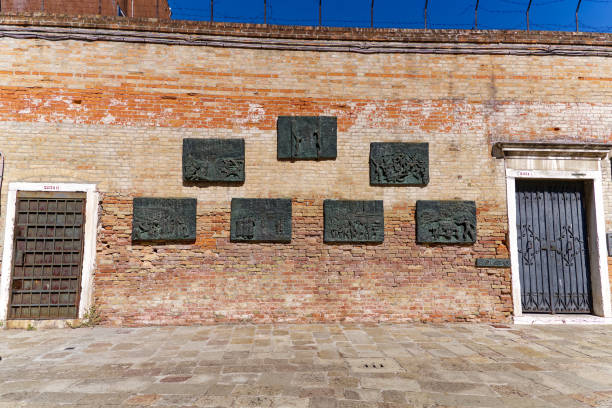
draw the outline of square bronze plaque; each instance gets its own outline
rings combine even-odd
[[[470,243],[475,243],[476,239],[476,206],[474,201],[417,201],[416,214],[417,242],[422,243],[449,243],[453,244]]]
[[[188,138],[183,140],[183,153],[182,157],[183,177],[184,181],[197,182],[244,182],[245,178],[245,143],[243,139],[192,139]]]
[[[306,160],[336,159],[337,154],[337,118],[325,116],[279,116],[277,122],[277,159]]]
[[[272,242],[287,243],[291,241],[292,227],[292,204],[290,199],[261,199],[233,198],[231,204],[231,216],[230,239],[234,242]]]
[[[138,197],[133,199],[133,214],[132,241],[194,241],[196,238],[196,212],[197,200],[192,198],[154,198]]]
[[[382,243],[384,240],[384,214],[383,201],[324,200],[324,242],[331,243]]]
[[[429,181],[429,160],[428,143],[403,143],[394,142],[390,143],[370,143],[370,185],[426,185]]]

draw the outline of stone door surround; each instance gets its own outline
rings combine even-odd
[[[504,159],[505,168],[511,263],[513,302],[515,323],[612,323],[612,316],[606,242],[604,205],[603,201],[601,160],[607,158],[612,145],[603,144],[499,142],[493,145],[492,156]],[[564,315],[560,318],[553,318],[546,316],[523,314],[521,303],[521,287],[519,269],[519,257],[517,243],[515,184],[517,179],[537,179],[580,180],[585,182],[585,194],[587,217],[587,232],[589,243],[589,249],[594,317]]]
[[[71,192],[86,192],[85,224],[82,273],[81,280],[81,295],[79,304],[78,317],[82,318],[92,304],[93,288],[93,278],[96,248],[96,234],[98,222],[98,195],[95,184],[59,183],[37,183],[16,182],[8,184],[8,192],[2,264],[0,283],[0,322],[6,322],[8,314],[8,304],[10,296],[10,284],[13,259],[13,244],[17,195],[18,191]],[[32,321],[33,325],[42,327],[55,326],[60,323],[60,327],[63,327],[63,320],[51,321],[39,321]]]

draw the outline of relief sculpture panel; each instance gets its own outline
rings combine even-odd
[[[384,240],[384,216],[383,201],[378,200],[374,201],[327,200],[324,200],[324,242],[331,243],[382,243]]]
[[[417,201],[416,212],[417,236],[417,242],[422,243],[475,243],[476,239],[476,206],[474,201]]]
[[[428,143],[402,143],[395,142],[391,143],[370,143],[370,184],[375,185],[426,185],[429,181],[429,160]]]
[[[132,237],[132,241],[194,241],[196,238],[196,209],[197,203],[196,199],[188,198],[152,198],[138,197],[133,199],[133,214]]]
[[[244,182],[245,178],[245,144],[243,139],[192,139],[188,138],[183,140],[183,178],[185,181],[198,182]]]
[[[337,154],[337,118],[325,116],[279,116],[277,122],[277,159],[306,160],[336,159]]]
[[[292,205],[290,199],[259,199],[233,198],[231,204],[231,214],[230,237],[231,241],[236,242],[290,242],[292,231]]]

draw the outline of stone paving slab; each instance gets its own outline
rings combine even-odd
[[[293,325],[227,325],[196,327],[96,328],[38,330],[0,330],[0,408],[29,407],[204,407],[335,408],[464,407],[571,408],[612,408],[612,326],[524,326],[496,327],[480,324],[419,325],[397,324],[363,325],[350,324]]]

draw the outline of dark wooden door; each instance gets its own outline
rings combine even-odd
[[[11,282],[11,294],[9,319],[36,319],[77,318],[80,294],[83,248],[83,235],[85,203],[85,195],[80,193],[41,193],[30,192],[18,194],[16,205],[12,277]]]
[[[592,304],[586,225],[586,214],[584,202],[584,182],[570,181],[517,180],[516,186],[517,227],[522,307],[524,312],[539,313],[592,313]]]

